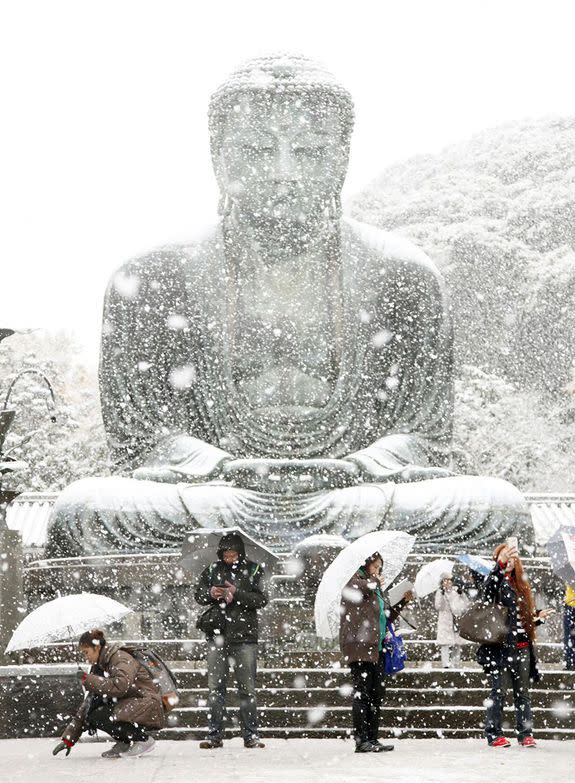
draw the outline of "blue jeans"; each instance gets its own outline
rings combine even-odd
[[[565,605],[564,608],[563,618],[564,640],[564,658],[567,669],[571,670],[575,669],[575,607]]]
[[[233,664],[240,702],[240,720],[243,739],[248,740],[258,735],[256,692],[257,644],[233,644],[222,647],[217,646],[209,639],[207,657],[208,681],[209,694],[208,701],[209,712],[208,717],[208,735],[210,739],[222,740],[224,732],[225,707],[227,686],[230,664]]]
[[[505,659],[501,668],[491,674],[491,692],[489,698],[489,705],[486,712],[485,729],[485,736],[490,743],[502,734],[502,722],[507,688],[511,685],[513,690],[516,725],[516,734],[519,740],[531,735],[533,722],[529,692],[530,654],[529,648],[517,650],[510,660]]]

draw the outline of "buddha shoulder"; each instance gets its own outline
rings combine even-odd
[[[442,281],[442,276],[432,260],[420,249],[407,239],[390,232],[385,231],[374,226],[346,217],[342,222],[342,238],[351,245],[355,245],[362,254],[365,260],[370,261],[372,266],[376,267],[382,263],[415,276]]]
[[[221,230],[215,226],[205,230],[185,243],[164,245],[128,260],[115,270],[110,279],[108,289],[109,294],[114,291],[122,295],[135,297],[145,289],[155,289],[173,285],[179,285],[185,272],[191,270],[196,275],[207,274],[213,268],[216,258],[223,255]]]

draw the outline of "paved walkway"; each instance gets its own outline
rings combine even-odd
[[[479,740],[399,740],[394,752],[381,754],[353,754],[353,742],[334,739],[315,740],[297,739],[288,740],[270,739],[265,750],[245,750],[239,738],[227,742],[222,750],[203,751],[192,741],[159,741],[153,754],[139,759],[113,761],[100,758],[100,754],[109,744],[89,742],[82,743],[73,749],[70,757],[50,755],[55,742],[47,739],[0,740],[1,778],[12,783],[52,783],[97,780],[107,783],[242,783],[369,783],[388,780],[394,783],[488,783],[504,780],[527,780],[531,783],[568,783],[572,778],[575,761],[575,741],[542,741],[537,749],[522,749],[514,743],[511,748],[494,750]]]

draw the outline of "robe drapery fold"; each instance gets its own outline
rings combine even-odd
[[[449,451],[452,426],[452,338],[449,311],[442,279],[426,256],[406,242],[350,220],[341,223],[340,258],[336,261],[341,279],[341,358],[336,383],[327,404],[320,408],[253,409],[233,382],[232,327],[229,320],[231,266],[221,226],[204,242],[160,250],[126,264],[113,279],[106,293],[100,371],[102,411],[115,472],[128,472],[142,465],[157,446],[179,434],[188,435],[238,457],[307,458],[343,458],[355,452],[383,466],[387,463],[439,464]],[[393,433],[408,435],[400,454],[387,455],[380,438]],[[194,450],[199,465],[207,459]]]

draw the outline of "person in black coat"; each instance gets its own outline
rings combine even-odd
[[[501,543],[494,552],[495,566],[484,582],[482,597],[485,602],[500,604],[508,609],[507,627],[509,632],[503,644],[483,644],[478,648],[477,659],[491,679],[491,688],[485,720],[485,735],[489,745],[493,747],[507,747],[511,744],[502,733],[502,721],[507,687],[511,685],[513,690],[517,739],[523,747],[535,747],[536,743],[532,736],[533,721],[529,690],[530,681],[538,682],[540,678],[534,649],[535,627],[544,622],[554,609],[535,610],[533,595],[515,547]]]
[[[200,743],[200,747],[210,749],[222,747],[227,682],[230,664],[234,667],[240,702],[240,719],[245,747],[264,748],[258,734],[256,691],[255,686],[257,665],[258,621],[257,611],[267,604],[268,598],[262,588],[263,566],[246,559],[244,543],[240,535],[231,533],[220,538],[217,555],[219,559],[203,570],[195,590],[195,598],[197,602],[208,607],[198,619],[198,627],[205,632],[207,639],[207,663],[209,696],[208,737]]]

